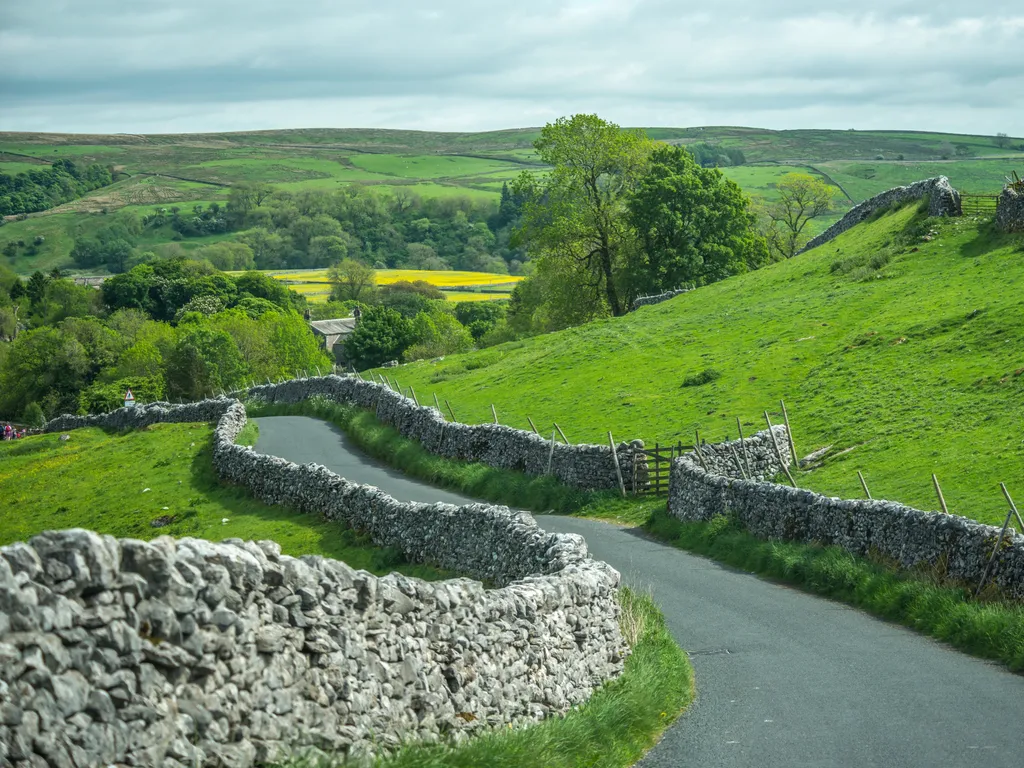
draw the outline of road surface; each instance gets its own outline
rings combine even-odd
[[[902,768],[1019,768],[1024,765],[1024,679],[850,608],[773,583],[665,545],[613,525],[577,518],[537,515],[538,524],[548,530],[583,534],[594,557],[607,561],[622,573],[625,584],[652,589],[676,640],[689,652],[696,674],[698,699],[639,764],[643,768],[830,768],[834,766]],[[300,463],[317,462],[351,480],[376,485],[399,500],[467,502],[472,500],[413,480],[364,456],[331,424],[304,417],[256,418],[261,432],[255,449]]]

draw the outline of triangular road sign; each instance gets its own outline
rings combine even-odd
[[[124,396],[124,403],[125,407],[130,407],[135,405],[135,400],[134,396],[132,392],[129,387],[126,392]]]

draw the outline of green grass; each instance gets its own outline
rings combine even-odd
[[[897,622],[976,656],[1001,662],[1014,671],[1024,670],[1024,606],[993,600],[982,602],[974,600],[970,588],[946,584],[940,574],[924,571],[914,573],[896,572],[882,564],[855,557],[839,548],[759,540],[721,516],[705,523],[684,523],[669,515],[661,503],[654,509],[644,528],[651,535],[681,548],[711,557],[721,562],[796,586],[808,592],[844,602],[887,620]]]
[[[231,537],[275,540],[288,555],[316,554],[342,560],[353,567],[381,574],[396,571],[426,579],[446,578],[452,575],[427,566],[406,564],[396,550],[373,547],[366,538],[340,525],[282,507],[259,503],[241,487],[220,484],[212,467],[212,426],[204,424],[161,424],[140,430],[114,435],[92,427],[71,431],[69,441],[61,442],[57,433],[0,443],[0,495],[4,506],[0,518],[0,545],[27,539],[43,530],[82,527],[123,538],[148,539],[162,535],[198,537],[215,541]],[[239,437],[242,444],[254,444],[257,433],[251,422]],[[169,516],[174,520],[162,527],[152,527],[152,521]]]
[[[490,422],[492,402],[503,424],[529,430],[528,415],[544,433],[557,421],[571,441],[605,444],[609,429],[617,440],[640,438],[649,443],[691,442],[696,427],[709,442],[735,436],[735,418],[740,416],[748,433],[764,427],[763,410],[780,420],[779,400],[786,399],[799,455],[833,444],[823,465],[798,477],[800,485],[834,496],[861,497],[857,470],[863,470],[874,497],[897,500],[925,510],[938,508],[930,476],[937,473],[952,511],[989,523],[1001,523],[1006,509],[997,483],[1004,480],[1018,500],[1024,497],[1019,471],[1024,454],[1024,239],[997,234],[988,222],[976,219],[928,220],[913,206],[882,216],[809,253],[750,274],[738,276],[619,318],[431,362],[413,363],[388,372],[428,401],[435,394],[451,403],[460,422]],[[682,386],[686,380],[712,368],[722,377],[700,386]]]
[[[941,175],[947,176],[954,187],[963,192],[978,194],[999,194],[1011,170],[1024,171],[1024,156],[1016,159],[971,159],[925,162],[860,162],[840,161],[818,164],[818,168],[840,184],[858,202],[897,186],[907,185],[916,181]]]
[[[525,728],[486,732],[460,745],[409,745],[394,755],[371,761],[374,768],[619,768],[633,765],[693,699],[693,672],[688,659],[669,634],[662,613],[649,595],[625,589],[619,593],[624,615],[620,623],[633,650],[620,677],[595,692],[588,702],[561,718],[552,718]],[[299,758],[281,764],[290,768],[322,768],[360,763],[326,759]]]

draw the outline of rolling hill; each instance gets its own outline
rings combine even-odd
[[[114,184],[22,221],[9,221],[0,232],[0,248],[11,240],[29,242],[41,234],[46,243],[30,256],[20,255],[1,262],[21,273],[70,266],[69,255],[75,238],[101,226],[104,214],[123,208],[143,213],[160,206],[223,203],[232,184],[261,180],[287,191],[328,190],[354,185],[387,191],[406,190],[423,197],[460,197],[497,202],[503,184],[524,171],[543,173],[532,147],[540,129],[525,128],[481,133],[438,133],[394,130],[324,129],[173,135],[97,135],[0,133],[0,172],[19,173],[66,157],[82,164],[97,162],[113,167],[119,176]],[[748,164],[722,170],[749,193],[772,198],[777,180],[787,172],[800,171],[821,175],[842,190],[839,199],[845,207],[893,186],[940,174],[947,175],[956,187],[975,193],[996,193],[1010,170],[1024,166],[1024,139],[1010,139],[1007,147],[998,147],[993,137],[898,131],[768,130],[736,127],[646,128],[652,138],[679,144],[707,143],[744,151]],[[190,238],[184,246],[207,244],[210,239]],[[153,235],[147,247],[170,241]],[[836,217],[815,223],[821,230]]]
[[[429,401],[434,393],[451,402],[459,421],[490,422],[492,402],[502,423],[528,429],[530,416],[545,434],[556,421],[572,441],[604,443],[610,429],[617,440],[639,438],[649,443],[692,442],[695,428],[710,442],[735,437],[738,415],[747,434],[763,427],[765,409],[780,418],[779,399],[787,401],[799,455],[832,445],[819,467],[799,475],[799,484],[834,496],[862,496],[856,471],[863,471],[873,495],[928,509],[938,509],[930,474],[938,474],[951,510],[989,523],[1002,521],[1006,507],[997,484],[1003,480],[1023,500],[1020,470],[1024,452],[1024,238],[1001,235],[984,218],[929,219],[914,205],[880,216],[797,258],[702,288],[625,316],[433,362],[412,363],[387,373]]]

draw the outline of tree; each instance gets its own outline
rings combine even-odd
[[[169,394],[174,397],[196,400],[211,396],[220,389],[228,389],[239,383],[245,372],[244,364],[236,344],[228,333],[199,324],[186,327],[166,360],[166,378]]]
[[[387,361],[399,359],[415,339],[412,321],[391,308],[375,306],[365,311],[354,331],[347,337],[344,347],[346,358],[359,370],[378,366]]]
[[[405,358],[409,360],[428,359],[468,350],[472,346],[473,338],[470,333],[454,316],[443,312],[432,315],[421,313],[413,320],[413,331],[416,341],[405,352]]]
[[[768,260],[767,243],[754,232],[755,219],[749,210],[748,200],[736,184],[723,176],[719,170],[698,165],[687,150],[672,146],[661,146],[652,153],[649,169],[628,199],[629,219],[643,247],[635,250],[627,271],[632,296],[652,294],[689,284],[704,285],[760,266]]]
[[[768,221],[765,235],[773,251],[783,258],[792,258],[808,239],[805,230],[809,222],[833,210],[836,188],[819,178],[806,174],[790,173],[785,175],[777,185],[779,196],[777,200],[763,208],[763,212]]]
[[[641,131],[627,131],[594,115],[580,114],[546,125],[534,145],[542,161],[554,168],[542,187],[533,176],[524,173],[515,183],[513,193],[525,200],[522,225],[517,232],[520,241],[540,252],[542,259],[561,262],[564,266],[556,271],[570,274],[614,315],[624,314],[629,308],[623,299],[618,273],[632,238],[626,219],[625,200],[645,169],[652,144]]]
[[[361,262],[354,259],[344,259],[328,270],[328,279],[332,286],[331,301],[368,301],[376,291],[376,273],[374,269]]]
[[[1008,134],[1002,132],[998,132],[993,139],[993,144],[1000,149],[1005,149],[1009,147],[1011,142]]]

